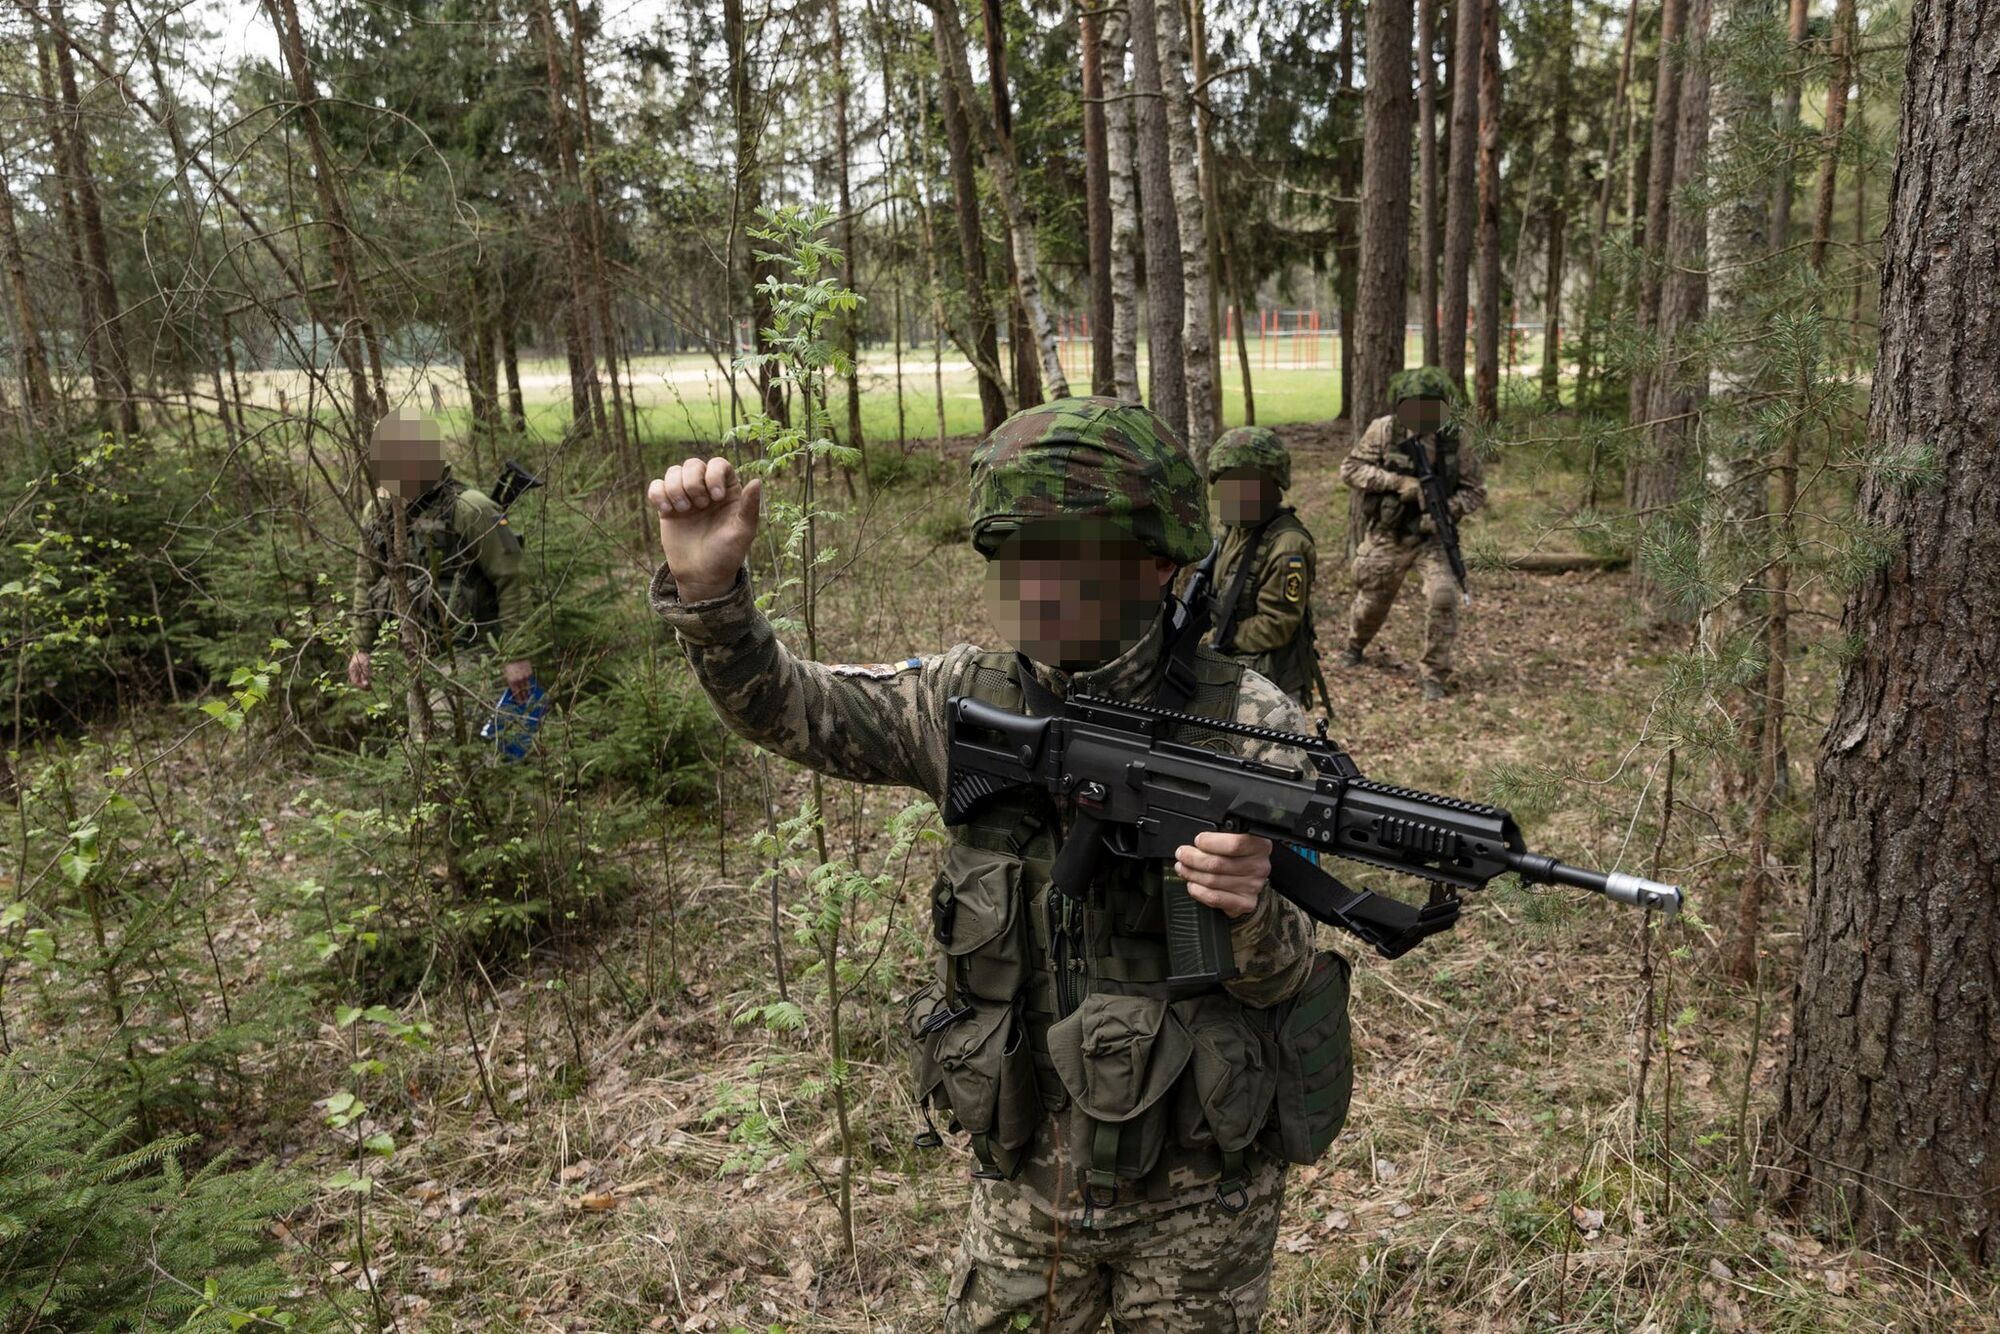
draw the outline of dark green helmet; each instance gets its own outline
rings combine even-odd
[[[1432,366],[1404,369],[1394,374],[1389,383],[1389,399],[1391,407],[1405,399],[1416,398],[1435,399],[1456,405],[1458,401],[1457,389],[1451,379],[1439,368]]]
[[[1207,464],[1208,480],[1212,483],[1223,472],[1233,468],[1254,468],[1272,477],[1281,490],[1289,490],[1291,477],[1289,453],[1276,434],[1266,427],[1245,426],[1229,430],[1217,439],[1209,453]]]
[[[1210,550],[1206,491],[1191,460],[1168,426],[1146,407],[1105,397],[1060,399],[1013,414],[973,451],[970,493],[971,534],[975,547],[990,559],[1003,539],[1026,523],[1057,517],[1107,520],[1133,537],[1149,552],[1185,565],[1200,560]]]

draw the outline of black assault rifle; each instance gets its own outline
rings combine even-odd
[[[967,697],[948,701],[950,737],[946,824],[960,824],[1001,793],[1036,787],[1075,810],[1075,821],[1050,873],[1056,891],[1075,902],[1085,897],[1101,855],[1166,861],[1203,830],[1243,831],[1275,841],[1270,886],[1316,918],[1355,935],[1391,959],[1457,922],[1460,890],[1478,889],[1508,871],[1531,883],[1570,885],[1672,917],[1683,903],[1679,888],[1625,873],[1594,871],[1528,852],[1512,815],[1495,807],[1374,782],[1361,776],[1352,759],[1330,740],[1091,697],[1070,698],[1050,717],[1020,715]],[[1190,898],[1184,882],[1169,874],[1164,905],[1174,994],[1195,994],[1235,975],[1227,918]],[[1420,907],[1342,884],[1294,849],[1342,857],[1431,881],[1431,901]],[[1232,756],[1165,739],[1169,731],[1189,727],[1281,744],[1304,752],[1314,772]]]
[[[1463,597],[1469,597],[1466,567],[1462,557],[1456,523],[1450,513],[1448,496],[1444,493],[1442,481],[1433,467],[1423,446],[1421,433],[1400,441],[1397,447],[1413,465],[1425,511],[1430,518]]]

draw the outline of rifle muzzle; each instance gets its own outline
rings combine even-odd
[[[1677,886],[1622,872],[1599,872],[1531,853],[1510,852],[1504,856],[1509,868],[1531,883],[1561,884],[1601,894],[1614,901],[1643,909],[1657,911],[1670,918],[1678,914],[1683,904],[1683,893]]]

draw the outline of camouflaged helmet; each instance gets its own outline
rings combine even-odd
[[[970,492],[971,533],[974,547],[990,559],[1002,540],[1026,522],[1057,517],[1104,519],[1125,530],[1149,552],[1184,565],[1200,560],[1211,549],[1206,492],[1193,462],[1167,425],[1146,407],[1106,397],[1065,398],[1018,412],[993,431],[973,452]]]
[[[1452,380],[1439,368],[1431,366],[1401,370],[1394,374],[1389,383],[1389,400],[1392,407],[1405,399],[1414,398],[1437,399],[1456,406],[1458,399],[1458,392]]]
[[[1208,480],[1213,483],[1222,472],[1234,468],[1254,468],[1273,478],[1281,490],[1289,490],[1291,482],[1289,453],[1274,432],[1265,427],[1245,426],[1232,429],[1220,436],[1210,450],[1207,463]]]

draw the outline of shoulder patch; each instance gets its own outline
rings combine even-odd
[[[836,675],[846,677],[859,677],[880,680],[888,680],[905,673],[918,670],[922,664],[922,658],[911,657],[897,662],[876,664],[833,664],[829,669]]]
[[[1305,558],[1301,555],[1292,555],[1285,558],[1282,569],[1281,594],[1287,602],[1296,603],[1303,601],[1305,590]]]

